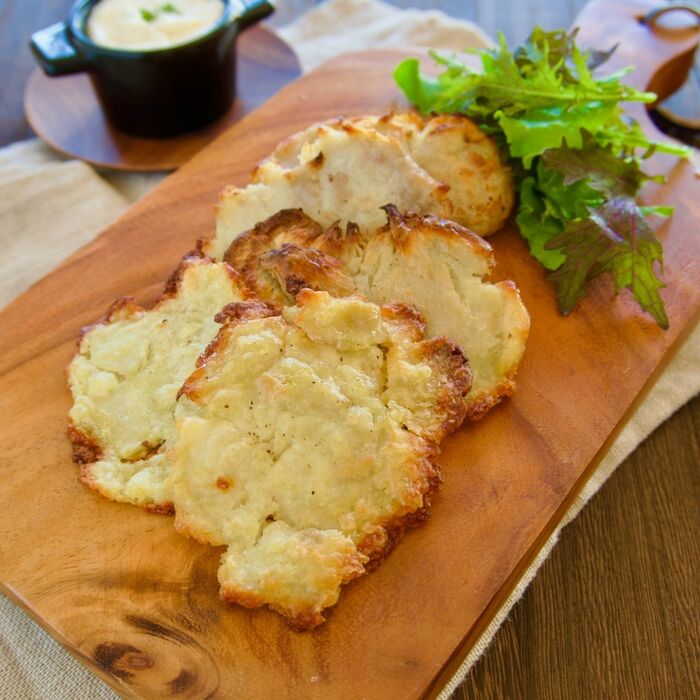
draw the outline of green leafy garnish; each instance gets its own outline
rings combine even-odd
[[[160,13],[181,14],[180,10],[174,5],[169,2],[160,6],[157,10],[153,11],[144,8],[140,8],[139,11],[141,16],[145,21],[150,22],[155,21]]]
[[[585,284],[605,271],[612,274],[616,292],[624,288],[629,288],[643,310],[649,312],[662,328],[668,328],[668,319],[658,291],[665,286],[656,276],[655,263],[663,264],[663,253],[661,244],[656,238],[634,201],[626,196],[608,200],[601,208],[591,210],[588,217],[571,223],[564,232],[550,239],[545,247],[552,249],[562,249],[566,258],[562,265],[550,276],[557,284],[559,308],[566,314],[572,311],[576,303],[584,294]]]
[[[583,52],[576,44],[576,32],[546,32],[537,27],[523,45],[510,52],[502,34],[497,48],[478,51],[482,71],[473,70],[455,57],[432,51],[431,55],[443,71],[434,79],[421,73],[418,59],[406,59],[395,69],[394,77],[409,100],[425,113],[463,112],[494,138],[508,156],[518,184],[519,206],[516,218],[521,234],[528,242],[532,255],[549,270],[556,271],[551,277],[558,287],[559,308],[567,314],[584,294],[586,283],[603,272],[611,272],[617,290],[628,287],[641,307],[663,327],[668,324],[658,291],[664,284],[655,276],[662,263],[662,249],[644,218],[648,214],[670,215],[670,207],[639,207],[635,200],[642,184],[651,178],[641,170],[641,160],[657,150],[686,157],[688,148],[649,141],[639,125],[625,115],[620,103],[632,101],[646,103],[654,101],[654,93],[642,92],[620,81],[629,69],[599,78],[592,72],[609,58],[613,50]]]
[[[652,179],[642,171],[638,160],[634,158],[620,158],[614,153],[611,145],[602,147],[585,131],[582,148],[571,148],[567,146],[546,151],[542,156],[542,162],[545,168],[559,172],[563,175],[563,184],[567,186],[577,182],[586,181],[598,191],[608,196],[617,196],[622,195],[634,197],[645,180]]]

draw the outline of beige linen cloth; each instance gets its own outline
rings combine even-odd
[[[100,175],[84,163],[63,159],[36,140],[16,144],[0,151],[0,272],[0,307],[4,306],[76,249],[88,242],[132,203],[163,179],[161,175]],[[455,20],[437,11],[399,10],[376,0],[329,0],[279,32],[295,48],[306,71],[338,53],[382,46],[424,46],[458,50],[489,45],[492,41],[471,23]],[[696,328],[619,436],[567,514],[444,691],[440,698],[447,698],[482,653],[555,544],[562,527],[571,521],[621,462],[661,423],[700,390],[700,330]],[[10,601],[0,595],[0,699],[96,699],[116,697],[114,692],[76,661]]]

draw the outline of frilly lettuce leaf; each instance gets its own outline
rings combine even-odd
[[[608,201],[601,207],[591,210],[589,217],[570,223],[564,231],[550,239],[545,246],[548,250],[560,250],[565,256],[565,260],[558,270],[550,275],[550,279],[556,284],[559,307],[565,315],[571,312],[579,299],[585,294],[585,284],[604,272],[611,272],[617,293],[626,288],[630,290],[641,308],[652,315],[658,325],[665,329],[670,325],[659,290],[665,286],[658,275],[663,270],[663,253],[661,243],[657,240],[636,203],[628,197],[618,197]]]
[[[471,68],[454,56],[434,51],[430,54],[443,71],[435,78],[424,76],[417,59],[406,59],[395,69],[394,78],[409,100],[425,113],[461,112],[474,120],[506,152],[517,182],[519,204],[516,221],[535,258],[554,274],[560,309],[567,314],[584,293],[587,281],[604,272],[612,273],[617,289],[629,288],[643,309],[650,312],[663,328],[668,323],[658,291],[662,284],[655,272],[662,262],[662,247],[643,218],[650,214],[670,216],[670,207],[639,207],[634,201],[644,180],[652,179],[641,170],[641,160],[657,150],[686,157],[690,150],[673,144],[651,142],[637,123],[625,116],[622,104],[630,101],[648,103],[656,99],[653,93],[639,91],[621,81],[630,68],[603,77],[592,72],[605,62],[614,50],[584,52],[576,44],[576,33],[535,29],[525,43],[510,51],[502,34],[497,47],[476,52],[481,61],[481,72]]]

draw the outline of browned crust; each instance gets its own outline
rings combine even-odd
[[[152,444],[147,441],[142,441],[141,445],[145,450],[134,457],[121,459],[120,461],[126,463],[133,463],[147,459],[159,453],[164,443],[164,440],[156,444]]]
[[[400,540],[408,529],[415,527],[425,522],[430,516],[431,495],[439,488],[442,481],[442,475],[437,460],[440,448],[417,437],[423,444],[422,454],[416,456],[419,475],[417,488],[422,497],[422,506],[417,510],[395,515],[378,524],[374,530],[359,541],[356,548],[369,559],[365,564],[365,570],[370,571],[376,568],[388,555]]]
[[[239,261],[238,250],[242,247],[246,253],[245,260],[252,252],[258,252],[262,246],[266,246],[280,233],[286,233],[286,240],[303,245],[311,242],[320,236],[323,232],[321,225],[304,213],[301,208],[295,209],[283,209],[257,224],[251,229],[240,234],[233,240],[224,254],[223,259],[239,269],[235,264]]]
[[[352,122],[345,119],[346,118],[340,118],[336,123],[339,128],[349,134],[353,134],[358,133],[358,129]]]
[[[96,440],[80,429],[69,423],[67,434],[73,448],[73,461],[80,466],[79,475],[79,481],[109,500],[114,500],[112,496],[94,479],[92,471],[95,463],[104,457],[103,449]],[[162,504],[152,503],[143,504],[143,508],[148,512],[158,514],[174,514],[174,506],[172,502],[167,502]],[[149,449],[145,457],[138,457],[142,459],[147,458],[158,452],[160,446]]]
[[[443,416],[441,423],[423,437],[437,443],[460,427],[473,408],[473,413],[480,416],[487,410],[486,403],[468,401],[468,395],[471,389],[473,377],[468,358],[460,346],[447,338],[442,336],[425,339],[426,324],[422,314],[412,305],[400,303],[393,303],[380,306],[382,317],[388,322],[397,324],[400,328],[399,332],[406,338],[416,343],[418,358],[424,360],[436,370],[436,374],[443,378],[437,393],[437,415]],[[313,301],[315,292],[310,289],[304,289],[296,296],[296,305],[301,308]],[[362,295],[356,294],[356,298],[366,300]],[[504,386],[501,390],[505,391],[508,387]],[[484,397],[484,402],[491,397]]]
[[[179,513],[176,512],[176,516],[173,525],[176,532],[184,536],[189,537],[197,542],[215,547],[222,546],[220,542],[215,542],[211,539],[203,535],[195,529],[192,529],[188,522],[184,522],[179,519]]]
[[[152,308],[156,308],[165,301],[176,296],[179,290],[186,271],[191,267],[204,263],[216,264],[215,260],[203,252],[198,242],[197,247],[184,255],[180,263],[165,283],[163,291]],[[224,269],[235,284],[240,288],[240,274],[225,261]]]
[[[81,328],[77,340],[78,348],[89,332],[98,326],[132,318],[141,312],[156,309],[164,302],[176,296],[178,292],[186,271],[190,267],[205,262],[215,264],[214,260],[202,252],[200,242],[198,242],[197,248],[185,254],[177,267],[171,274],[164,286],[162,291],[150,309],[143,307],[135,302],[134,297],[126,296],[118,298],[110,305],[105,313],[94,322]],[[240,284],[240,275],[230,265],[226,264],[225,269],[234,283],[240,286],[241,291],[245,291]]]
[[[118,502],[114,498],[99,482],[95,480],[92,472],[94,463],[80,465],[79,481],[108,500]],[[174,504],[168,501],[163,503],[156,503],[154,502],[139,504],[146,512],[156,514],[171,515],[175,513]]]
[[[215,321],[230,327],[247,321],[281,315],[279,308],[267,302],[256,300],[250,300],[241,302],[234,302],[227,305],[219,312],[215,315]],[[207,358],[207,349],[198,359],[198,362]]]
[[[228,587],[222,587],[220,591],[220,599],[227,603],[236,604],[249,609],[259,608],[267,605],[272,610],[282,615],[289,626],[297,632],[311,631],[326,621],[321,612],[312,608],[301,608],[292,610],[271,604],[267,604],[264,599],[250,592]]]
[[[221,600],[227,603],[237,604],[250,609],[266,606],[283,616],[288,625],[295,631],[300,632],[313,630],[325,621],[324,613],[328,608],[317,610],[316,608],[307,606],[297,606],[289,608],[269,603],[261,596],[251,592],[238,589],[232,586],[222,585],[219,594]],[[367,572],[367,568],[361,564],[357,557],[348,556],[343,567],[344,575],[340,585],[344,585]]]
[[[94,463],[103,457],[103,452],[102,448],[96,440],[84,431],[78,428],[70,422],[66,433],[72,445],[72,458],[75,463],[81,465]]]
[[[99,326],[108,324],[118,320],[124,320],[133,317],[145,309],[136,303],[133,297],[129,296],[125,296],[117,299],[110,305],[104,315],[100,317],[93,323],[82,327],[79,332],[77,339],[77,347],[80,348],[82,342],[85,337],[90,331]]]
[[[425,337],[426,326],[426,322],[424,317],[416,307],[410,304],[396,302],[382,305],[381,310],[382,317],[388,321],[401,323],[406,330],[411,329],[411,338],[416,341],[420,340]]]
[[[198,243],[197,249],[190,251],[184,255],[178,266],[171,274],[164,286],[163,290],[150,310],[154,310],[177,294],[183,281],[186,270],[195,265],[206,263],[216,264],[214,260],[203,253]],[[78,349],[85,337],[91,330],[101,325],[106,325],[113,322],[130,318],[147,309],[135,303],[134,297],[126,296],[117,299],[110,305],[105,314],[92,324],[82,327],[77,340]],[[241,291],[245,291],[240,283],[240,275],[227,262],[224,268],[234,283],[238,286]],[[69,426],[69,436],[75,427]]]
[[[336,257],[340,257],[349,250],[353,248],[362,248],[366,241],[365,237],[361,232],[359,226],[353,222],[348,222],[344,231],[338,222],[334,222],[324,231],[322,236],[313,245],[328,255]]]
[[[69,422],[67,434],[72,446],[73,461],[81,466],[79,481],[113,501],[111,495],[107,493],[94,481],[91,468],[93,464],[104,458],[104,449],[96,439]],[[151,309],[155,309],[177,295],[187,270],[192,266],[205,263],[214,264],[214,260],[203,253],[199,244],[198,248],[185,254],[177,267],[167,280],[161,293]],[[147,309],[135,303],[134,297],[121,297],[114,301],[103,316],[94,323],[82,328],[78,340],[78,348],[87,334],[96,327],[131,318]],[[144,505],[145,510],[154,513],[171,514],[175,511],[173,504],[168,502],[163,504],[151,503]],[[121,460],[126,462],[147,459],[160,451],[162,444],[154,445],[144,443],[145,453],[132,460]],[[241,288],[239,274],[227,263],[224,268],[233,282]]]
[[[459,428],[464,421],[469,411],[467,398],[472,385],[472,374],[468,359],[463,351],[458,345],[444,337],[435,337],[422,342],[420,350],[421,354],[430,365],[436,369],[438,375],[444,377],[437,395],[438,415],[444,416],[442,422],[427,437],[433,441],[438,442]]]
[[[144,509],[148,512],[153,514],[172,515],[175,513],[174,503],[170,502],[166,502],[162,504],[149,503],[151,504],[145,504]]]
[[[470,422],[475,422],[479,420],[494,407],[500,403],[505,398],[513,394],[516,388],[516,384],[514,380],[508,377],[503,380],[490,392],[483,392],[474,398],[469,397],[465,408],[467,409],[465,419]],[[511,374],[515,375],[515,371]]]
[[[80,464],[79,477],[79,481],[106,498],[112,500],[108,493],[104,490],[100,484],[94,480],[92,470],[95,462],[88,463]]]
[[[383,137],[398,141],[410,156],[416,159],[415,146],[416,137],[426,140],[448,133],[453,133],[464,142],[466,149],[464,166],[470,175],[490,177],[498,171],[503,173],[503,192],[499,185],[491,196],[485,193],[482,200],[471,201],[464,211],[462,199],[467,198],[467,192],[461,185],[460,173],[455,173],[456,180],[453,184],[459,192],[455,200],[451,196],[451,186],[435,174],[426,163],[415,161],[438,181],[431,191],[444,207],[443,214],[449,217],[463,217],[472,220],[485,236],[500,229],[513,206],[514,190],[509,169],[505,166],[494,141],[466,116],[449,114],[422,116],[412,111],[390,112],[381,116],[361,116],[348,119],[341,117],[332,119],[316,124],[285,139],[263,163],[270,161],[289,164],[298,161],[299,152],[305,143],[309,143],[316,137],[331,130],[341,131],[353,135],[361,129],[374,130]],[[478,150],[490,151],[491,157],[485,159]],[[311,162],[313,167],[318,167],[318,159]]]
[[[187,252],[181,260],[178,266],[171,274],[164,285],[163,290],[156,303],[160,303],[161,300],[174,297],[177,293],[182,282],[186,269],[196,261],[208,260],[213,262],[209,257],[205,255],[199,247],[192,250]]]
[[[310,166],[315,169],[320,169],[324,162],[324,156],[323,152],[319,152],[318,155],[314,159],[310,161]]]
[[[407,120],[411,122],[417,131],[423,130],[428,119],[415,110],[399,111],[392,110],[377,119],[377,125],[391,128],[393,132],[398,132],[405,137],[410,138],[411,132],[404,129],[398,120]],[[366,119],[363,117],[358,117],[359,120]]]
[[[428,136],[438,133],[451,130],[459,130],[464,136],[465,142],[470,143],[476,143],[493,142],[493,140],[486,134],[469,118],[462,114],[444,114],[438,115],[432,114],[429,119],[422,118],[422,128],[427,130]]]
[[[421,215],[410,211],[402,214],[396,206],[390,203],[382,207],[387,215],[388,223],[377,231],[377,235],[389,235],[392,241],[397,249],[408,249],[415,238],[414,231],[419,228],[425,233],[427,229],[432,233],[450,239],[456,237],[469,244],[474,253],[489,259],[493,259],[493,249],[487,241],[460,224],[431,214]]]
[[[135,302],[134,298],[130,296],[125,296],[117,299],[112,303],[105,313],[94,325],[106,324],[118,320],[124,320],[131,317],[144,309]]]
[[[479,420],[494,407],[504,399],[512,395],[515,391],[517,386],[514,380],[519,368],[519,361],[490,392],[482,392],[478,395],[473,397],[467,397],[467,411],[466,420],[474,422]],[[512,333],[520,337],[520,341],[524,349],[529,334],[530,324],[530,316],[526,313],[520,326],[513,329]],[[497,283],[497,285],[516,297],[518,302],[522,304],[519,290],[513,281],[505,280]]]
[[[461,347],[444,336],[425,339],[426,323],[421,313],[412,305],[396,303],[381,306],[382,317],[388,321],[400,323],[403,331],[409,332],[413,341],[418,342],[418,357],[423,359],[435,369],[438,376],[444,377],[437,395],[438,415],[443,415],[444,419],[426,438],[438,442],[460,427],[468,413],[467,398],[472,385],[473,377],[468,359]]]
[[[372,118],[358,118],[356,122],[375,128],[383,134],[394,137],[403,142],[408,151],[434,178],[443,179],[432,171],[429,164],[421,161],[415,152],[414,137],[419,135],[425,144],[434,137],[440,138],[445,134],[452,134],[464,144],[464,174],[470,177],[487,180],[487,189],[478,200],[468,196],[468,190],[463,187],[459,166],[455,168],[453,185],[458,191],[456,199],[449,198],[454,218],[473,220],[481,235],[489,235],[500,228],[512,209],[514,201],[514,189],[510,170],[503,162],[503,157],[493,139],[482,131],[472,120],[462,114],[449,114],[421,116],[412,111],[383,116],[372,123]],[[440,194],[448,194],[447,190],[439,189]],[[496,179],[490,183],[490,178]]]
[[[295,300],[297,308],[300,308],[312,303],[316,295],[315,291],[308,288],[303,288],[297,295]],[[357,295],[356,294],[357,298],[364,299],[361,295]]]
[[[388,204],[385,208],[389,222],[377,233],[390,236],[393,244],[398,250],[407,249],[415,238],[415,231],[419,226],[422,234],[434,234],[450,238],[457,236],[471,245],[475,253],[483,255],[487,260],[488,266],[492,268],[494,261],[491,246],[485,241],[458,224],[433,215],[417,215],[413,213],[401,214],[395,206]],[[516,386],[513,379],[517,371],[517,365],[503,379],[498,385],[488,392],[483,392],[476,396],[465,395],[465,412],[462,416],[450,406],[449,391],[445,393],[445,407],[450,408],[451,417],[444,426],[448,433],[456,429],[465,419],[471,422],[481,419],[488,411],[514,392]],[[519,327],[513,327],[512,332],[520,337],[522,344],[526,342],[529,330],[529,317],[525,316],[523,323]],[[514,282],[506,280],[496,284],[520,300],[520,293]],[[464,384],[463,378],[459,383]]]
[[[111,501],[115,500],[109,492],[105,490],[99,482],[95,481],[92,471],[95,463],[93,460],[92,462],[80,464],[80,468],[79,481],[104,497]],[[160,504],[152,502],[140,505],[149,513],[169,515],[174,513],[174,506],[172,502],[167,502]]]
[[[260,256],[285,243],[290,243],[302,246],[311,246],[323,233],[322,227],[300,209],[283,209],[263,221],[256,224],[253,228],[238,235],[230,244],[223,256],[223,260],[239,272],[248,289],[256,295],[270,298],[272,292],[262,282]]]
[[[260,256],[259,261],[260,268],[274,276],[291,302],[303,288],[328,291],[335,296],[346,296],[354,291],[354,283],[339,260],[316,249],[304,247],[290,243],[284,243],[281,248],[270,250]]]

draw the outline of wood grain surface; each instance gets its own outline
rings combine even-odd
[[[37,67],[28,80],[24,103],[26,116],[35,132],[56,150],[70,157],[76,157],[103,168],[140,172],[171,171],[182,165],[227,128],[258,107],[282,88],[301,74],[301,67],[293,50],[272,31],[263,26],[253,26],[238,37],[236,47],[237,94],[231,108],[212,124],[201,129],[168,139],[143,138],[127,134],[111,126],[105,118],[87,72],[51,78]]]
[[[654,433],[620,468],[603,490],[564,532],[562,540],[495,639],[493,646],[472,672],[454,697],[485,698],[683,698],[700,696],[698,620],[700,609],[696,573],[700,564],[697,533],[700,528],[699,431],[700,400],[693,401]],[[0,144],[30,135],[21,110],[21,96],[33,62],[25,47],[29,32],[63,17],[70,0],[51,2],[4,0],[0,3],[0,56],[6,69],[0,106]],[[569,25],[582,2],[459,0],[403,0],[392,4],[420,7],[438,7],[456,16],[478,21],[491,35],[502,29],[510,41],[521,40],[537,21],[549,29]],[[281,4],[273,23],[284,24],[314,3],[309,0],[288,0]]]
[[[446,481],[429,524],[411,533],[378,571],[348,588],[327,625],[311,635],[290,632],[273,613],[223,607],[216,598],[216,552],[174,535],[168,521],[87,493],[75,482],[62,429],[69,400],[61,372],[72,351],[72,337],[79,326],[97,316],[109,299],[135,290],[140,301],[153,297],[154,283],[165,278],[179,255],[211,227],[211,206],[225,182],[244,182],[252,165],[293,129],[332,115],[383,111],[399,100],[389,75],[400,54],[380,51],[337,60],[287,89],[210,146],[96,240],[0,314],[0,372],[5,390],[0,400],[0,435],[6,478],[0,517],[3,587],[67,645],[122,692],[149,697],[175,696],[416,697],[436,691],[447,661],[458,647],[468,648],[555,525],[597,454],[676,338],[696,312],[700,298],[691,262],[700,254],[700,241],[688,233],[697,214],[692,168],[657,159],[671,177],[657,197],[677,204],[677,212],[666,231],[669,331],[661,331],[624,298],[609,306],[610,287],[600,283],[576,315],[564,320],[556,312],[551,289],[512,227],[494,236],[500,274],[517,279],[534,321],[517,395],[477,425],[465,428],[445,444],[443,459]],[[364,76],[360,87],[349,89],[356,75]],[[37,542],[36,530],[50,534]]]

